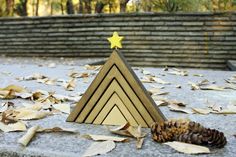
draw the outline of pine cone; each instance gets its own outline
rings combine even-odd
[[[182,142],[195,144],[202,145],[219,148],[223,147],[227,142],[225,137],[223,133],[218,131],[214,129],[205,128],[201,125],[198,123],[190,121],[182,121],[176,120],[178,121],[167,121],[163,123],[160,124],[156,123],[153,124],[151,130],[153,139],[158,142],[175,141],[180,141]]]
[[[154,123],[151,128],[152,137],[155,141],[160,142],[172,141],[175,135],[179,135],[185,133],[187,131],[188,127],[188,121],[184,121],[181,120],[177,121],[166,121],[162,123]]]

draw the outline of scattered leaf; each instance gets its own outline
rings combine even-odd
[[[211,113],[211,110],[206,108],[192,108],[192,110],[196,113],[207,115],[207,114]]]
[[[56,63],[49,63],[48,66],[50,68],[55,68],[56,67]]]
[[[143,69],[140,71],[145,75],[151,75],[151,72]]]
[[[170,93],[168,92],[160,91],[160,89],[156,88],[150,88],[152,89],[148,89],[148,91],[150,94],[151,95],[166,95]]]
[[[66,84],[64,85],[66,86],[64,86],[66,90],[71,91],[73,91],[76,85],[76,80],[74,78],[72,79]]]
[[[60,103],[58,104],[53,104],[52,106],[56,109],[64,113],[65,113],[69,114],[70,112],[70,104],[62,103],[64,104]]]
[[[26,130],[26,126],[25,123],[24,123],[20,121],[19,122],[13,123],[11,123],[7,125],[1,122],[0,123],[0,130],[2,130],[4,132],[10,132],[21,131],[25,131]]]
[[[168,107],[169,107],[171,111],[181,112],[189,114],[192,114],[194,112],[190,109],[185,107],[172,104],[168,105]]]
[[[112,141],[106,141],[102,142],[96,142],[92,143],[89,147],[85,152],[83,155],[83,157],[87,157],[92,156],[105,154],[113,150],[116,146],[116,144]]]
[[[200,89],[203,90],[210,90],[223,91],[224,89],[224,87],[222,87],[215,85],[211,85],[207,86],[201,86]]]
[[[98,135],[86,134],[88,135],[84,135],[82,136],[88,139],[91,139],[95,141],[107,141],[122,142],[127,142],[128,140],[128,138],[124,138],[112,136]]]
[[[96,71],[98,70],[103,66],[99,65],[86,65],[83,67],[87,70],[95,70]]]
[[[58,132],[73,133],[79,133],[76,129],[72,128],[65,128],[59,127],[45,128],[39,127],[37,130],[37,132],[41,133],[45,133]]]
[[[204,75],[200,74],[193,74],[193,76],[200,77],[204,77]]]
[[[176,75],[183,76],[188,76],[188,71],[184,70],[182,70],[175,68],[170,69],[173,71],[169,71],[168,74]]]
[[[210,152],[209,148],[201,146],[190,144],[185,143],[181,142],[174,141],[172,142],[163,143],[171,147],[179,152],[189,154],[205,154],[210,153]]]
[[[27,146],[28,144],[35,135],[37,130],[39,129],[39,126],[33,126],[35,127],[30,127],[32,128],[28,129],[27,133],[18,140],[18,143],[22,144],[23,146]]]
[[[20,113],[16,115],[16,119],[25,120],[33,120],[40,119],[44,118],[49,115],[49,112],[39,111],[32,110],[26,109],[22,110],[20,110]]]

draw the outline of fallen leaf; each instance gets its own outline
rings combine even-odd
[[[211,113],[211,110],[206,108],[192,108],[192,110],[196,113],[207,115],[207,114]]]
[[[200,74],[193,74],[193,76],[200,77],[204,77],[204,75]]]
[[[192,114],[194,112],[190,109],[185,107],[172,104],[168,105],[168,107],[169,107],[171,111],[181,112],[189,114]]]
[[[106,141],[102,142],[95,142],[90,145],[83,155],[83,157],[88,157],[92,156],[105,154],[113,150],[116,146],[115,142],[111,141]]]
[[[155,88],[150,88],[152,89],[148,89],[148,91],[150,94],[151,95],[165,95],[169,94],[169,92],[165,92],[160,90],[161,89]]]
[[[49,63],[48,66],[50,68],[55,68],[56,67],[56,63]]]
[[[82,136],[85,138],[90,139],[91,139],[95,141],[107,141],[122,142],[127,142],[128,140],[128,138],[124,138],[112,136],[98,135],[87,134]]]
[[[95,70],[96,71],[98,70],[103,66],[99,65],[86,65],[83,67],[87,70]]]
[[[34,74],[29,76],[16,78],[19,80],[27,80],[25,81],[34,80],[48,78],[47,76],[37,73]]]
[[[24,123],[20,121],[19,121],[15,123],[11,123],[7,125],[1,122],[0,123],[0,130],[2,130],[4,132],[10,132],[21,131],[25,131],[26,130],[26,126],[25,123]]]
[[[157,106],[167,106],[169,104],[165,101],[161,100],[156,100],[155,102]]]
[[[58,132],[73,133],[79,133],[76,129],[72,128],[65,128],[59,127],[45,128],[39,127],[37,130],[37,132],[41,133],[46,132],[44,133]]]
[[[145,75],[151,75],[151,72],[143,69],[140,71]]]
[[[37,130],[39,129],[39,126],[33,126],[35,127],[31,127],[30,130],[29,128],[25,135],[21,137],[18,141],[18,143],[22,144],[23,146],[27,146],[28,144],[35,135]]]
[[[130,124],[129,123],[125,123],[125,124],[113,129],[112,129],[108,127],[108,130],[112,133],[125,136],[132,137],[132,136],[127,130],[130,126]]]
[[[173,70],[167,73],[169,74],[182,76],[188,76],[188,71],[184,70],[182,70],[175,68],[170,69]]]
[[[60,104],[53,104],[52,106],[56,109],[64,113],[70,114],[70,104],[62,103],[58,103]]]
[[[215,85],[211,85],[207,86],[201,86],[200,89],[203,90],[210,90],[223,91],[224,89],[224,87],[222,87]]]
[[[10,85],[6,87],[1,89],[0,90],[6,90],[10,91],[11,90],[18,93],[25,92],[26,92],[26,89],[20,86],[14,85]]]
[[[16,117],[16,119],[25,120],[35,120],[44,118],[49,115],[49,112],[42,111],[38,111],[27,109],[23,109],[25,110],[20,110],[20,113],[16,115],[15,119]]]
[[[160,84],[167,85],[172,84],[169,82],[167,82],[161,79],[156,77],[152,77],[152,78],[155,82]]]
[[[163,143],[171,147],[179,152],[189,154],[205,154],[210,153],[210,152],[209,148],[201,146],[190,144],[185,143],[181,142],[173,141],[174,142],[169,142]]]
[[[16,97],[16,95],[15,91],[11,90],[7,91],[9,90],[0,90],[0,98],[5,99],[12,99]]]
[[[1,106],[0,111],[0,113],[5,111],[9,109],[10,107],[14,107],[14,103],[12,102],[4,102],[6,103],[2,103],[0,106]]]
[[[76,80],[74,78],[70,80],[69,81],[68,83],[64,85],[65,89],[69,91],[73,91],[76,85]]]
[[[138,139],[136,143],[136,147],[137,149],[141,149],[144,142],[144,138],[138,138]]]

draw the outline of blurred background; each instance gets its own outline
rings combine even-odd
[[[213,12],[236,11],[236,0],[0,0],[0,17],[11,16],[47,16],[54,15],[77,14],[83,14],[106,13],[112,13],[129,12],[127,13],[136,12],[172,12],[170,13],[179,12]]]

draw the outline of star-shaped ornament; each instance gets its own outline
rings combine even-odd
[[[122,46],[121,42],[123,38],[124,37],[119,36],[118,33],[119,32],[114,32],[112,37],[108,38],[108,40],[111,44],[111,49],[116,48],[122,48]]]

